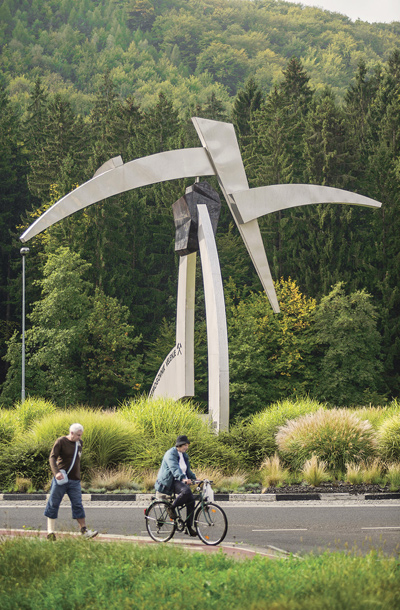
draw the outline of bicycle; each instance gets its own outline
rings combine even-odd
[[[213,492],[211,486],[212,481],[205,479],[202,481],[195,481],[199,495],[195,500],[195,505],[193,510],[188,517],[194,514],[194,528],[201,541],[207,545],[216,545],[222,542],[226,535],[228,527],[228,523],[226,515],[222,508],[213,502]],[[173,537],[176,531],[180,532],[187,531],[187,519],[183,518],[182,511],[186,508],[186,504],[175,508],[176,517],[172,520],[166,509],[171,507],[175,496],[169,496],[168,500],[154,498],[151,503],[144,511],[147,531],[151,538],[157,542],[167,542]]]

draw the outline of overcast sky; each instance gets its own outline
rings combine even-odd
[[[400,21],[400,0],[302,0],[298,3],[305,5],[314,6],[327,10],[344,14],[354,21],[359,18],[364,21],[373,22],[385,22],[389,23],[393,21]]]

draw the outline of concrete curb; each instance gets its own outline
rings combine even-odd
[[[359,500],[377,500],[400,499],[400,492],[389,492],[358,494],[342,493],[338,492],[326,493],[309,493],[254,494],[241,494],[237,493],[227,494],[220,494],[216,493],[214,497],[216,502],[265,502],[288,501],[308,501],[322,500],[327,501],[353,498]],[[140,503],[145,502],[150,503],[153,494],[114,494],[111,493],[107,494],[83,494],[82,499],[86,502],[136,502]],[[9,501],[13,502],[24,501],[47,501],[49,494],[7,493],[5,494],[0,494],[0,501]]]

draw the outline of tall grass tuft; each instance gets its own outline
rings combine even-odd
[[[137,488],[136,480],[137,474],[131,466],[125,465],[119,465],[118,467],[110,469],[99,469],[97,468],[90,471],[87,475],[87,485],[91,488],[102,488],[110,491],[118,489],[124,489]]]
[[[30,434],[32,439],[36,439],[37,443],[45,443],[50,449],[56,439],[61,436],[67,435],[71,424],[77,422],[81,423],[84,429],[83,442],[82,466],[85,470],[89,468],[105,468],[127,462],[131,451],[140,440],[140,434],[135,427],[116,413],[104,413],[100,411],[90,411],[82,408],[69,411],[58,412],[39,421],[33,426]]]
[[[30,397],[22,402],[16,404],[14,412],[18,429],[22,432],[27,430],[41,419],[56,412],[57,408],[52,402],[43,399]]]
[[[220,440],[242,454],[246,466],[251,468],[256,467],[258,468],[266,457],[272,457],[277,450],[275,435],[280,426],[284,425],[287,421],[326,408],[321,403],[309,398],[305,398],[294,401],[286,400],[273,404],[251,418],[244,422],[239,422],[231,427],[230,432],[220,434]]]
[[[366,484],[378,484],[382,482],[383,476],[383,465],[380,459],[376,459],[361,463],[361,470],[362,482]]]
[[[12,411],[0,409],[0,445],[7,444],[11,442],[14,437],[16,430],[16,426],[14,414]]]
[[[198,409],[192,402],[175,401],[171,399],[158,399],[154,400],[143,398],[137,400],[133,400],[123,405],[119,413],[139,432],[139,438],[129,453],[129,461],[135,468],[154,469],[160,466],[165,451],[174,446],[178,435],[185,434],[189,437],[190,443],[189,454],[193,468],[203,467],[218,464],[220,468],[226,472],[231,472],[237,469],[241,464],[240,454],[236,451],[225,446],[213,432],[209,422],[205,421]]]
[[[400,489],[400,463],[396,462],[388,465],[387,470],[386,479],[390,486],[390,491],[396,491]]]
[[[131,423],[149,438],[156,438],[164,434],[168,434],[175,441],[177,436],[181,434],[187,434],[188,436],[210,431],[210,426],[201,417],[198,409],[193,402],[189,401],[185,402],[164,398],[151,399],[144,397],[124,403],[120,408],[118,412],[121,416]]]
[[[312,455],[312,457],[304,463],[301,471],[305,482],[314,487],[319,486],[323,482],[329,480],[329,475],[326,470],[326,463],[318,459],[317,455]]]
[[[219,491],[225,493],[231,492],[232,493],[238,492],[242,488],[243,488],[246,482],[246,473],[238,471],[228,476],[226,475],[221,478],[217,483],[214,479],[210,479],[214,481],[213,486],[215,491]]]
[[[25,493],[34,491],[33,490],[33,485],[31,479],[27,478],[19,477],[17,476],[15,480],[14,491],[17,492],[25,492]]]
[[[396,413],[383,422],[378,431],[378,438],[380,453],[383,460],[394,461],[400,461],[400,413]]]
[[[357,485],[362,483],[362,479],[361,464],[350,463],[346,463],[346,471],[345,480],[352,485]]]
[[[280,456],[294,468],[301,468],[305,461],[310,459],[314,454],[321,460],[325,461],[330,470],[344,470],[345,463],[363,461],[375,456],[377,448],[376,435],[370,423],[359,419],[356,415],[345,409],[335,409],[328,411],[320,410],[290,421],[285,425],[281,427],[276,435],[276,439]]]
[[[271,457],[267,457],[263,462],[260,467],[260,472],[261,482],[264,488],[268,488],[272,486],[276,486],[287,481],[290,478],[289,471],[282,466],[279,456],[276,454]]]

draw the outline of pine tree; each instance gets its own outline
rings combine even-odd
[[[31,193],[35,195],[44,201],[49,198],[52,185],[58,184],[62,193],[65,194],[71,190],[74,182],[79,181],[84,174],[87,154],[86,147],[85,129],[82,121],[74,115],[71,104],[57,93],[54,98],[49,101],[45,118],[36,116],[37,120],[35,133],[31,136],[37,147],[31,151],[30,172],[28,176],[28,182]],[[45,138],[36,131],[44,121],[46,123]]]
[[[240,144],[243,139],[245,144],[245,138],[251,134],[251,124],[254,118],[255,113],[260,109],[263,101],[263,95],[258,85],[253,77],[250,77],[246,83],[244,88],[237,93],[234,103],[232,114],[232,119]]]

